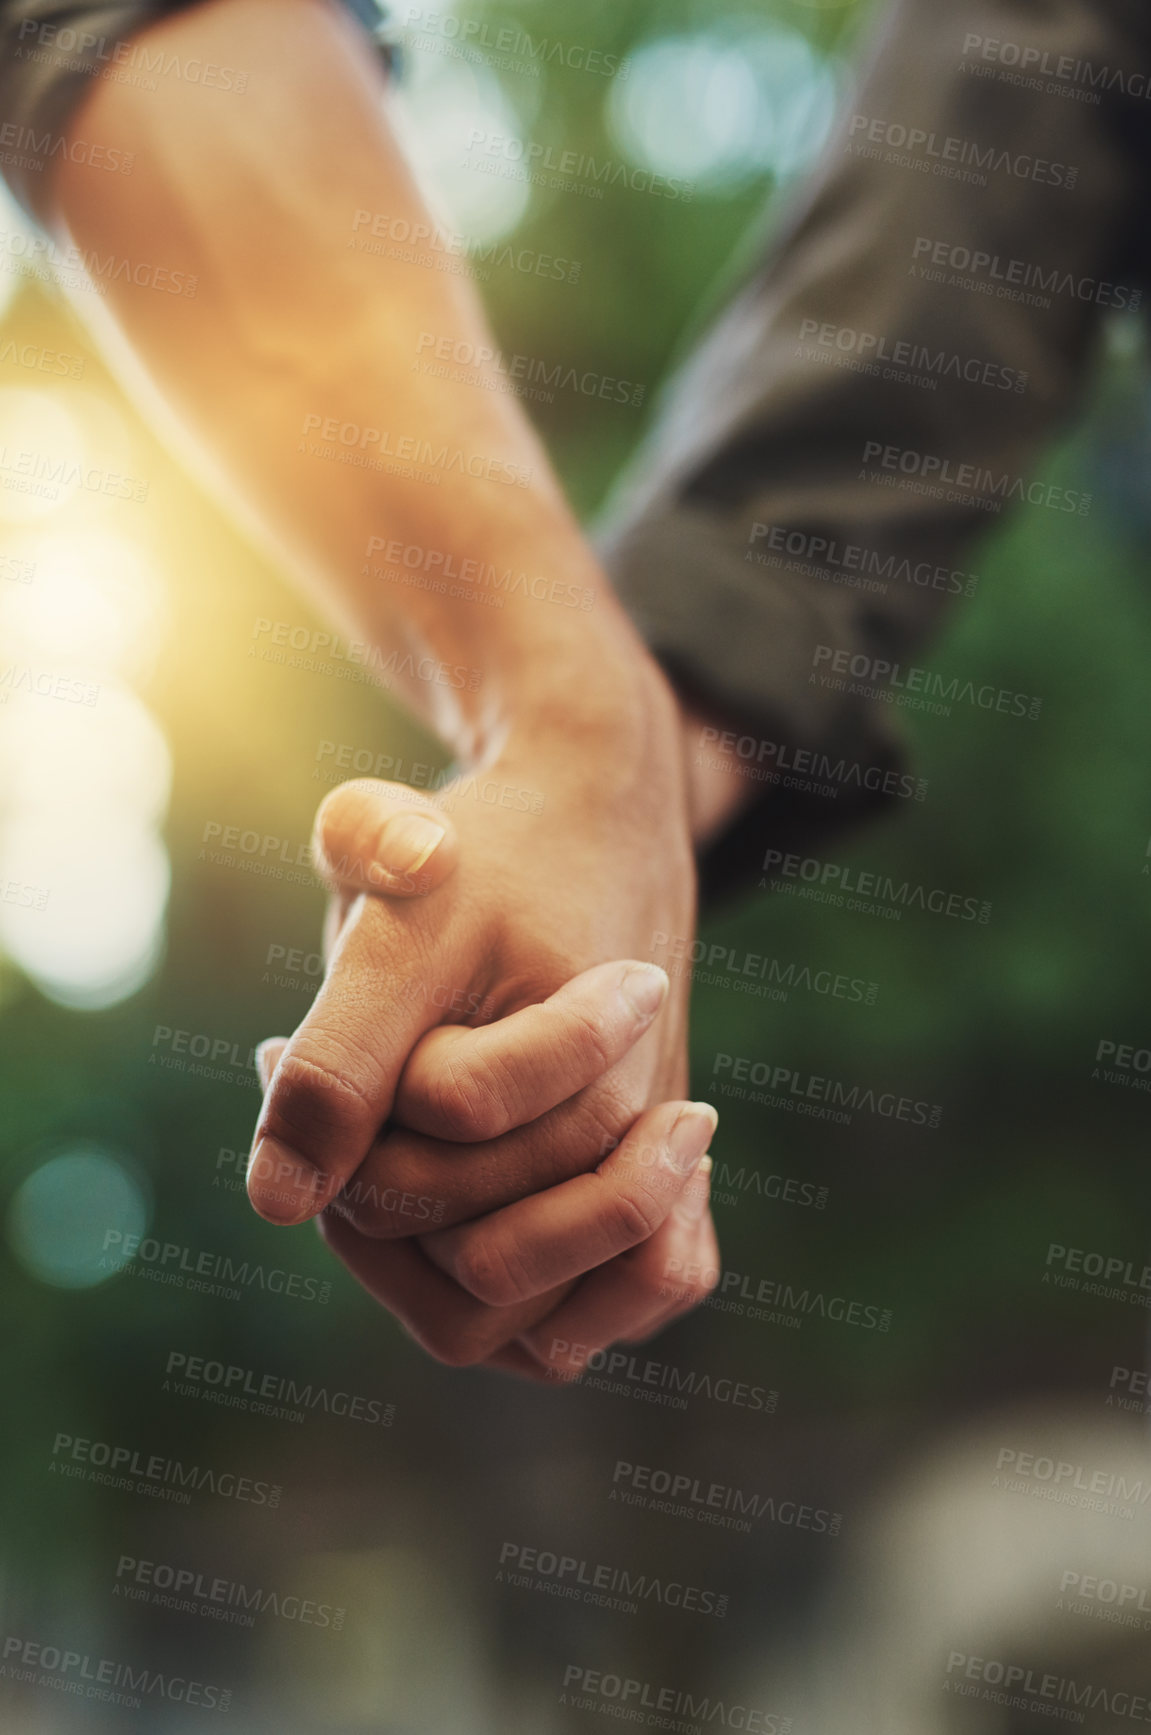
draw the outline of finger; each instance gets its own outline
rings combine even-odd
[[[634,1344],[646,1341],[701,1304],[717,1285],[721,1273],[718,1244],[710,1211],[697,1222],[679,1225],[663,1260],[659,1290],[661,1299],[658,1310],[645,1318],[638,1318],[617,1332],[618,1341]]]
[[[696,1225],[694,1243],[688,1236],[670,1253],[666,1264],[663,1290],[672,1299],[667,1309],[641,1325],[633,1332],[623,1334],[623,1341],[632,1342],[644,1341],[699,1305],[717,1287],[721,1274],[720,1253],[713,1219],[709,1211]]]
[[[357,779],[338,786],[326,796],[316,814],[313,836],[313,860],[317,871],[333,891],[340,888],[401,898],[425,895],[440,886],[453,872],[458,862],[458,839],[452,820],[431,798],[404,785],[371,779]]]
[[[476,1030],[465,1025],[442,1025],[426,1033],[410,1055],[397,1092],[395,1115],[408,1129],[444,1140],[471,1143],[494,1139],[543,1115],[600,1077],[628,1052],[654,1021],[667,996],[669,984],[665,971],[652,964],[626,961],[598,965],[574,978],[548,999]]]
[[[326,962],[333,955],[341,932],[355,899],[351,893],[341,889],[335,892],[329,897],[323,922],[322,935],[323,956]]]
[[[567,1292],[566,1285],[524,1304],[504,1310],[479,1303],[429,1262],[417,1241],[386,1243],[364,1238],[343,1219],[326,1211],[317,1222],[324,1240],[371,1296],[396,1316],[415,1341],[437,1360],[452,1366],[473,1365],[487,1361],[556,1306]]]
[[[589,1357],[617,1342],[642,1340],[699,1303],[718,1280],[717,1255],[708,1207],[710,1159],[705,1157],[676,1206],[650,1239],[587,1275],[555,1312],[518,1340],[554,1379],[575,1380],[585,1371]]]
[[[440,1012],[402,992],[398,959],[411,957],[413,945],[427,945],[411,928],[420,913],[415,906],[362,897],[349,918],[316,1001],[275,1065],[258,1124],[248,1174],[249,1197],[258,1213],[280,1226],[302,1222],[322,1208],[360,1164],[390,1112],[399,1075],[414,1043]]]
[[[538,1120],[494,1140],[478,1142],[465,1151],[458,1142],[434,1140],[394,1125],[372,1144],[365,1159],[328,1205],[368,1236],[387,1238],[421,1235],[487,1215],[528,1196],[556,1186],[597,1166],[638,1117],[647,1081],[621,1079],[617,1070]]]
[[[496,1307],[513,1306],[600,1265],[652,1235],[668,1215],[703,1156],[717,1121],[716,1110],[708,1103],[664,1103],[642,1115],[611,1155],[595,1170],[510,1205],[481,1220],[429,1235],[423,1243],[429,1258],[478,1299]]]
[[[256,1049],[255,1062],[262,1088],[266,1093],[279,1060],[291,1040],[286,1037],[274,1037],[263,1040]]]
[[[519,1343],[513,1341],[503,1346],[481,1364],[484,1368],[504,1373],[539,1384],[555,1383],[553,1375],[541,1363],[537,1357]]]

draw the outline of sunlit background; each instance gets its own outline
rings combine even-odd
[[[845,1130],[727,1104],[718,1159],[827,1186],[825,1211],[742,1195],[716,1212],[730,1266],[881,1303],[896,1319],[883,1337],[810,1321],[797,1333],[704,1313],[651,1352],[680,1369],[712,1369],[779,1394],[770,1416],[695,1399],[684,1413],[602,1393],[544,1394],[431,1366],[325,1255],[311,1231],[275,1232],[248,1212],[239,1183],[258,1096],[248,1058],[257,1040],[295,1027],[317,985],[284,954],[316,952],[323,900],[305,876],[272,878],[210,859],[210,827],[238,825],[298,849],[309,837],[326,740],[426,759],[431,745],[376,691],[261,660],[256,622],[313,618],[139,423],[61,302],[0,253],[0,1036],[6,1521],[0,1579],[5,1634],[230,1686],[234,1735],[550,1735],[599,1725],[559,1695],[573,1662],[761,1707],[805,1735],[1032,1729],[1038,1719],[944,1693],[947,1654],[958,1650],[1147,1687],[1140,1632],[1057,1609],[1060,1574],[1076,1568],[1151,1586],[1146,1512],[1069,1532],[1041,1501],[993,1489],[999,1451],[1037,1449],[1151,1482],[1143,1417],[1108,1402],[1112,1367],[1143,1364],[1143,1309],[1043,1285],[1050,1241],[1148,1260],[1147,1096],[1091,1077],[1101,1037],[1150,1048],[1149,963],[1151,422],[1141,330],[1113,327],[1088,416],[1048,469],[1098,499],[1090,520],[1038,513],[1005,525],[978,557],[983,583],[937,652],[938,665],[1044,697],[1040,721],[908,719],[934,799],[853,843],[844,860],[991,901],[987,927],[915,915],[885,922],[760,893],[705,931],[710,939],[880,983],[874,1008],[845,1007],[799,991],[783,1006],[704,986],[694,998],[695,1091],[704,1093],[717,1049],[869,1081],[946,1107],[936,1132],[877,1122]],[[404,125],[438,210],[479,244],[504,238],[583,263],[578,287],[493,270],[483,292],[506,348],[645,384],[642,410],[566,394],[532,406],[571,493],[590,520],[641,432],[658,384],[824,141],[866,7],[831,0],[587,0],[427,8],[408,32]],[[505,1538],[718,1587],[732,1598],[725,1621],[650,1610],[623,1618],[493,1583]],[[607,1498],[617,1458],[787,1495],[845,1514],[836,1540],[761,1525],[749,1538],[625,1509]],[[63,1433],[283,1484],[279,1511],[203,1494],[188,1509],[56,1474],[52,1445]],[[318,1414],[290,1423],[180,1395],[164,1372],[172,1354],[202,1356],[395,1404],[388,1430]],[[159,1561],[347,1609],[338,1631],[262,1615],[251,1630],[124,1597],[123,1558]],[[690,204],[609,189],[599,201],[466,167],[475,129],[612,158],[695,186]],[[291,1270],[332,1286],[323,1305],[247,1288],[238,1301],[152,1280],[123,1244],[142,1237]],[[209,1715],[151,1699],[140,1712],[14,1685],[0,1717],[6,1735],[184,1729]],[[464,17],[597,47],[624,71],[509,67],[459,42]],[[127,478],[126,499],[85,484],[20,488],[27,451]],[[51,370],[21,363],[25,345],[66,358]]]

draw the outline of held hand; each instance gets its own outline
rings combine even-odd
[[[617,1340],[641,1340],[700,1302],[718,1279],[718,1251],[707,1207],[710,1161],[704,1153],[717,1119],[707,1104],[668,1103],[647,1112],[600,1167],[473,1222],[420,1239],[384,1241],[365,1236],[331,1208],[320,1219],[324,1238],[366,1289],[391,1311],[430,1355],[452,1366],[481,1364],[541,1381],[578,1379],[589,1355]]]
[[[380,1200],[400,1176],[458,1172],[460,1145],[473,1146],[470,1178],[457,1200],[450,1186],[434,1188],[445,1225],[592,1168],[651,1103],[683,1097],[686,1080],[686,981],[674,983],[659,1011],[665,977],[642,963],[657,933],[692,933],[694,880],[675,737],[640,778],[588,777],[581,755],[525,765],[506,760],[490,775],[489,787],[545,789],[543,813],[493,807],[455,785],[433,799],[370,781],[344,785],[325,800],[317,819],[317,856],[347,905],[321,993],[278,1064],[263,1107],[249,1175],[252,1203],[271,1221],[294,1224],[318,1213],[340,1195],[356,1226],[376,1235],[412,1233]],[[520,1063],[510,1076],[490,1029],[465,1027],[464,1019],[507,1020],[512,1014]],[[636,967],[578,982],[593,967],[631,958]],[[400,895],[361,895],[388,887]],[[397,828],[405,848],[393,853]]]
[[[677,986],[661,1014],[662,973],[640,964],[598,962],[630,950],[640,960],[658,931],[690,934],[694,893],[681,790],[663,735],[636,795],[608,776],[596,790],[533,770],[532,785],[549,791],[544,816],[495,811],[450,788],[435,800],[374,783],[346,785],[327,800],[318,820],[318,854],[342,897],[333,931],[344,916],[328,983],[272,1080],[249,1181],[254,1201],[274,1222],[300,1221],[324,1207],[323,1231],[354,1272],[442,1360],[494,1365],[543,1377],[571,1378],[580,1364],[562,1350],[565,1336],[587,1352],[622,1335],[641,1335],[698,1301],[706,1284],[670,1284],[670,1273],[715,1268],[714,1236],[698,1180],[685,1188],[695,1214],[670,1201],[659,1215],[632,1209],[625,1252],[614,1251],[624,1205],[590,1174],[650,1103],[683,1096],[685,984]],[[524,1197],[579,1176],[596,1188],[582,1281],[553,1244],[535,1248],[535,1216],[521,1222],[517,1299],[491,1299],[491,1264]],[[275,1044],[262,1055],[266,1079],[284,1045]],[[420,1232],[462,1223],[449,1240]],[[409,823],[416,817],[443,829],[443,837]],[[365,887],[392,895],[357,897]]]
[[[673,1104],[645,1115],[596,1171],[542,1191],[538,1174],[514,1181],[476,1161],[484,1147],[451,1145],[429,1157],[416,1151],[406,1166],[381,1168],[367,1181],[373,1157],[330,1204],[319,1221],[326,1239],[366,1288],[392,1310],[431,1354],[456,1365],[474,1362],[561,1380],[575,1377],[587,1355],[622,1336],[643,1336],[696,1304],[711,1286],[700,1275],[717,1267],[715,1240],[707,1209],[709,1159],[699,1160],[717,1121],[708,1104]],[[546,1072],[533,1064],[533,1023],[554,1017],[557,1034],[576,1010],[591,1027],[604,1015],[595,1043],[602,1065],[612,1052],[613,1000],[621,966],[597,966],[545,1003],[478,1032],[452,1032],[463,1040],[482,1034],[489,1074],[506,1082],[507,1095],[530,1113],[544,1088],[562,1097],[574,1076],[564,1068],[586,1068],[583,1031],[565,1054],[560,1040]],[[263,1044],[259,1058],[265,1088],[286,1045],[278,1038]],[[447,1219],[432,1187],[457,1188]],[[458,1228],[427,1234],[428,1222],[463,1219]],[[582,1359],[566,1353],[572,1343],[581,1345]],[[355,1226],[357,1220],[375,1225],[372,1235]],[[501,1210],[492,1207],[508,1198],[521,1198]],[[574,1281],[589,1271],[570,1302]]]
[[[625,961],[594,966],[541,1002],[485,1026],[439,1025],[418,1039],[396,1086],[392,1118],[352,1177],[331,1196],[328,1179],[318,1171],[314,1188],[329,1200],[326,1209],[376,1239],[408,1237],[486,1214],[555,1183],[558,1167],[548,1151],[549,1114],[611,1070],[654,1022],[666,996],[668,980],[661,968],[644,963]],[[249,1166],[248,1187],[263,1214],[276,1222],[300,1211],[296,1159],[262,1140]],[[271,1086],[289,1039],[273,1037],[260,1046],[258,1060],[265,1091]],[[606,1153],[603,1145],[579,1165],[589,1166]]]

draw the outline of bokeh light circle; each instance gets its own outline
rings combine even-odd
[[[812,162],[826,140],[836,108],[837,82],[834,68],[799,31],[775,21],[652,39],[630,57],[628,79],[615,81],[608,95],[607,123],[623,154],[655,173],[685,179],[705,193],[731,194],[757,175],[787,178]]]
[[[150,1211],[145,1189],[121,1155],[100,1143],[80,1142],[47,1158],[23,1181],[11,1200],[7,1218],[7,1237],[14,1256],[30,1275],[52,1288],[89,1289],[109,1279],[127,1262],[118,1250],[127,1234],[144,1235],[148,1226]],[[104,1246],[111,1230],[121,1237],[110,1249]]]

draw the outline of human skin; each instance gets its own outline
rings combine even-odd
[[[195,297],[176,296],[114,276],[102,298],[74,298],[140,402],[154,410],[248,527],[347,630],[406,659],[398,686],[464,769],[544,798],[541,813],[442,796],[409,806],[389,840],[400,883],[414,872],[425,895],[403,898],[387,876],[372,878],[383,830],[355,841],[350,864],[361,895],[348,906],[321,995],[275,1067],[257,1131],[250,1196],[268,1220],[293,1224],[324,1211],[326,1233],[339,1255],[443,1360],[490,1360],[547,1314],[539,1291],[504,1319],[445,1333],[416,1300],[442,1279],[480,1307],[489,1210],[449,1243],[383,1241],[330,1207],[377,1146],[413,1052],[430,1030],[459,1018],[402,991],[411,981],[448,982],[479,994],[496,1020],[544,1002],[595,965],[645,958],[656,930],[690,936],[695,921],[690,788],[683,715],[670,686],[636,635],[573,519],[538,441],[514,399],[412,369],[421,333],[431,330],[494,349],[471,284],[456,273],[362,251],[354,242],[355,212],[385,213],[412,226],[431,224],[381,104],[377,72],[357,30],[323,0],[212,0],[152,27],[149,41],[180,55],[252,69],[244,96],[169,79],[156,91],[104,81],[93,88],[72,123],[75,136],[135,154],[131,177],[98,176],[65,159],[52,187],[59,226],[84,249],[162,263],[197,277]],[[605,1154],[654,1105],[685,1103],[686,982],[679,981],[649,1025],[593,1076],[529,1123],[494,1135],[446,1070],[404,1090],[405,1137],[418,1156],[427,1101],[449,1106],[452,1141],[477,1167],[515,1176],[525,1195],[603,1171]],[[365,576],[365,552],[380,533],[395,541],[542,576],[592,599],[585,611],[513,594],[499,611]],[[325,425],[388,431],[396,450],[448,445],[462,456],[433,486],[412,462],[376,468],[327,461],[322,448]],[[665,1249],[667,1216],[620,1262],[612,1283]],[[427,820],[451,818],[438,841]],[[651,1276],[638,1278],[650,1316]],[[603,1211],[619,1214],[605,1184]]]

